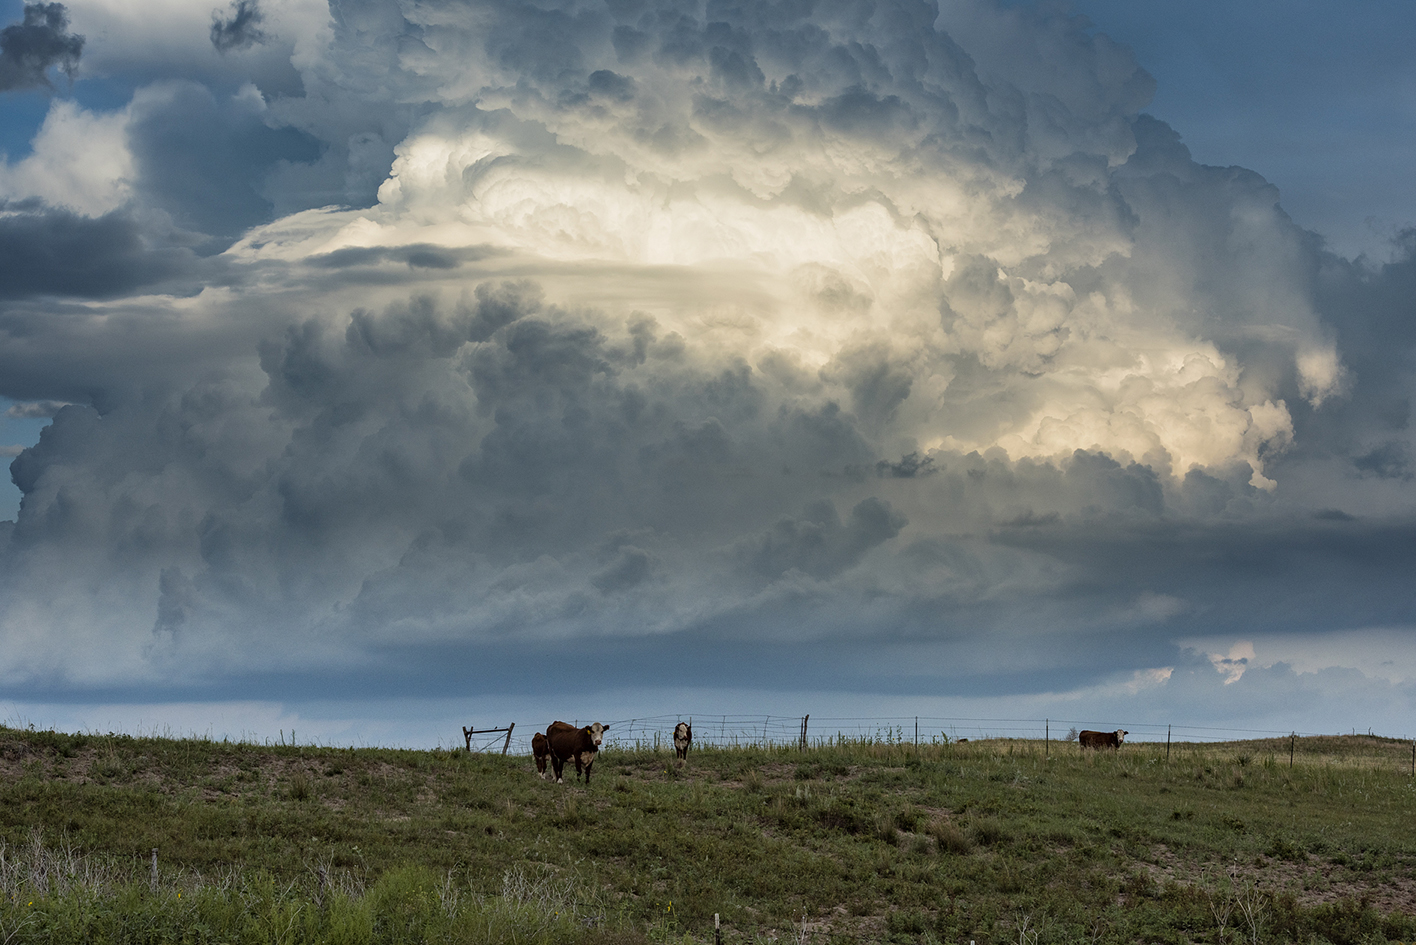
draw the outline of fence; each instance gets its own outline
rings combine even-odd
[[[915,716],[847,717],[728,714],[676,714],[613,720],[565,719],[580,726],[598,720],[607,725],[603,747],[627,749],[672,748],[672,730],[679,721],[692,722],[694,747],[749,747],[801,745],[820,746],[843,740],[889,744],[925,744],[1004,738],[1064,742],[1069,729],[1127,730],[1127,742],[1215,742],[1265,738],[1305,737],[1329,733],[1264,730],[1109,720],[966,718]],[[531,736],[550,722],[520,725],[521,733],[504,741],[499,737],[488,747],[496,751],[507,744],[511,752],[529,753]]]

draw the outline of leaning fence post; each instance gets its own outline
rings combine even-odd
[[[462,729],[464,736],[466,747],[466,749],[470,754],[471,748],[470,744],[472,735],[474,730],[464,726]]]
[[[151,848],[151,865],[150,888],[155,893],[158,887],[158,848]]]
[[[505,740],[502,754],[506,755],[509,748],[509,744],[512,736],[512,732],[514,728],[514,722],[511,722],[507,730],[506,740]]]

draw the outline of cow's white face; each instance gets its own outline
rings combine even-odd
[[[602,735],[609,727],[597,722],[587,727],[583,730],[589,734],[593,743],[597,748],[601,746],[602,742]]]
[[[1129,732],[1125,730],[1117,730],[1115,734],[1116,734],[1118,744],[1122,742],[1125,736],[1129,734]]]

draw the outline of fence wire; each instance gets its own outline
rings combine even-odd
[[[900,744],[939,744],[996,739],[1047,740],[1065,744],[1078,730],[1126,731],[1127,742],[1157,742],[1200,743],[1269,738],[1305,737],[1336,734],[1283,730],[1266,730],[1111,720],[968,718],[920,716],[891,716],[869,717],[809,716],[805,718],[806,743],[812,748],[839,743]],[[607,726],[602,747],[613,749],[671,749],[673,730],[678,721],[692,724],[694,746],[728,748],[799,746],[805,720],[800,716],[752,714],[677,714],[620,719],[564,719],[580,726],[599,720]],[[551,722],[516,722],[508,753],[530,754],[532,736]],[[472,749],[499,754],[505,742],[504,733],[481,744],[474,735]]]

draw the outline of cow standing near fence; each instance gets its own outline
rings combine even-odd
[[[583,775],[585,784],[589,784],[591,768],[601,745],[603,732],[610,727],[597,722],[581,728],[557,720],[549,726],[545,734],[550,748],[550,758],[555,774],[555,783],[563,783],[563,771],[566,760],[574,760],[577,776]]]
[[[547,764],[551,756],[550,744],[546,735],[539,732],[533,735],[531,744],[533,756],[538,774],[543,779],[547,778]]]
[[[1118,729],[1113,732],[1103,732],[1088,730],[1084,730],[1078,733],[1079,747],[1084,750],[1089,748],[1099,750],[1103,749],[1118,750],[1125,736],[1129,733],[1125,730]]]
[[[692,729],[690,723],[679,722],[674,729],[673,742],[677,759],[686,762],[687,755],[692,743]]]

